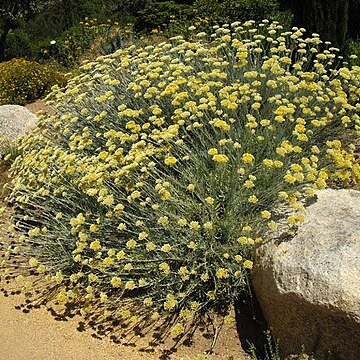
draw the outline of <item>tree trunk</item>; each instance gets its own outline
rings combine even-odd
[[[343,52],[345,51],[346,43],[348,32],[349,0],[288,0],[289,5],[294,14],[294,23],[296,26],[306,28],[309,37],[313,32],[320,34],[321,39],[325,41],[330,41]]]

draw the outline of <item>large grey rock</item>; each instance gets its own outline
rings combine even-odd
[[[36,125],[37,121],[37,117],[31,112],[22,106],[16,105],[4,105],[0,107],[0,141],[4,141],[13,142],[17,140],[21,136],[27,133],[33,129]]]
[[[275,336],[280,340],[280,347],[284,355],[302,352],[313,353],[316,359],[333,359],[356,360],[360,359],[360,192],[353,190],[338,190],[327,189],[318,192],[317,202],[305,209],[306,220],[299,228],[296,236],[287,241],[279,242],[273,240],[258,249],[253,273],[253,285],[266,319]],[[327,356],[331,351],[332,357]]]

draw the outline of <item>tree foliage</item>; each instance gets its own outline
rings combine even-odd
[[[27,19],[30,16],[47,6],[56,0],[3,0],[0,6],[0,18],[2,23],[6,23],[10,22],[16,24],[23,19]]]
[[[23,20],[27,20],[47,6],[52,3],[58,0],[2,0],[0,7],[0,29],[1,33],[0,38],[0,60],[1,62],[4,58],[6,44],[6,40],[10,30],[14,29],[19,26],[19,23]]]

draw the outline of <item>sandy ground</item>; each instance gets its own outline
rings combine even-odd
[[[23,297],[19,295],[10,295],[4,288],[4,282],[2,282],[0,296],[0,337],[1,341],[0,360],[111,360],[169,359],[182,359],[186,360],[205,359],[199,355],[204,354],[205,349],[209,349],[212,339],[206,339],[200,335],[196,335],[193,345],[179,347],[175,353],[167,357],[160,347],[156,348],[149,348],[145,351],[145,346],[150,339],[142,338],[129,345],[115,343],[110,340],[109,335],[100,339],[93,329],[84,329],[80,326],[81,318],[75,317],[66,319],[54,316],[54,312],[49,311],[47,307],[43,306],[29,310],[24,306]],[[241,348],[235,324],[232,324],[223,329],[220,334],[212,355],[209,355],[206,359],[244,360],[249,359]]]
[[[153,359],[157,358],[139,352],[135,353],[133,349],[111,343],[106,340],[99,340],[93,337],[87,332],[80,332],[76,330],[76,324],[72,321],[55,321],[51,314],[44,309],[37,309],[26,314],[14,307],[20,303],[18,296],[13,296],[5,297],[4,294],[0,294],[0,336],[1,340],[0,353],[0,359],[7,360],[53,360],[57,359],[76,360],[85,360],[97,359],[101,360],[124,359]]]
[[[51,114],[52,110],[49,106],[46,105],[44,100],[38,100],[34,102],[26,105],[25,106],[27,109],[35,114],[40,110],[44,110],[50,112]]]

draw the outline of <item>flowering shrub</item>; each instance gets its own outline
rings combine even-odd
[[[65,79],[62,74],[49,65],[43,65],[36,62],[24,60],[25,59],[13,59],[11,61],[0,63],[0,105],[7,104],[18,104],[23,105],[34,100],[39,98],[47,93],[54,84],[65,85]]]
[[[86,314],[99,302],[107,309],[121,305],[124,322],[155,321],[160,317],[179,315],[172,329],[173,337],[182,334],[193,317],[211,308],[227,308],[248,285],[254,247],[264,241],[268,232],[277,228],[279,221],[288,221],[290,234],[303,218],[303,199],[314,196],[314,190],[324,188],[330,177],[349,182],[360,180],[360,167],[355,163],[353,146],[347,147],[335,138],[345,129],[359,129],[359,67],[332,69],[337,49],[319,50],[321,41],[316,34],[306,40],[303,28],[284,33],[280,25],[265,20],[257,26],[251,21],[216,27],[208,42],[206,33],[199,33],[193,42],[178,36],[156,46],[131,47],[83,64],[81,74],[69,82],[65,90],[53,90],[50,100],[57,109],[55,116],[44,115],[37,130],[23,141],[20,147],[23,152],[12,165],[13,189],[9,200],[17,204],[18,210],[9,231],[18,236],[19,243],[10,247],[5,254],[6,258],[17,255],[27,258],[31,268],[58,286],[58,301],[65,303],[83,299],[81,313]],[[284,215],[278,209],[284,205],[292,211]]]
[[[110,36],[113,29],[118,26],[118,23],[114,23],[109,19],[106,23],[95,18],[85,18],[84,21],[66,31],[59,37],[57,39],[47,43],[42,49],[42,57],[45,59],[51,59],[56,61],[63,66],[70,67],[80,62],[80,57],[84,55],[85,52],[89,50],[92,44],[99,38],[106,39]]]

